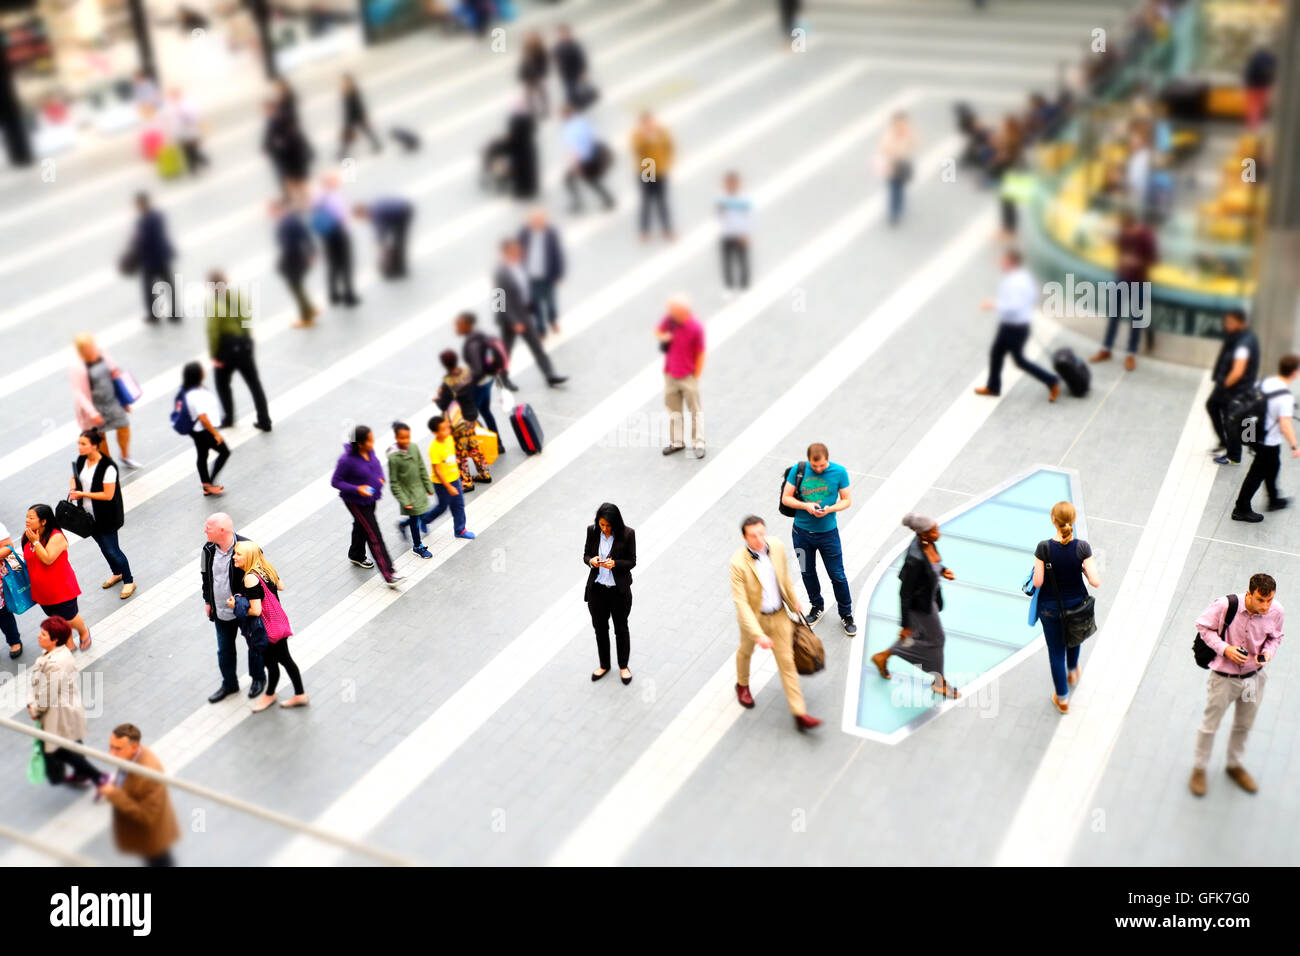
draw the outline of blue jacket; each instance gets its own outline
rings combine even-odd
[[[565,270],[565,261],[561,244],[557,232],[553,226],[547,225],[544,231],[544,268],[546,281],[551,282],[558,281],[563,278]],[[519,232],[519,241],[523,251],[525,266],[527,263],[532,230],[527,225]]]
[[[276,240],[280,250],[278,266],[281,272],[298,275],[306,272],[314,247],[310,231],[300,215],[295,212],[288,212],[279,221],[276,228]]]
[[[340,496],[345,502],[355,504],[369,504],[377,502],[381,496],[385,477],[383,467],[376,452],[372,451],[368,461],[355,450],[351,442],[343,444],[343,452],[337,460],[331,483],[333,487],[339,490]],[[362,495],[357,489],[363,485],[371,485],[374,494],[369,497]]]
[[[175,256],[175,251],[169,241],[163,216],[155,210],[149,210],[141,215],[137,221],[134,243],[134,248],[142,267],[149,269],[167,269]]]

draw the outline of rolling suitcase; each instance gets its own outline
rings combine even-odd
[[[1069,393],[1075,397],[1084,397],[1090,389],[1090,370],[1086,363],[1082,360],[1069,348],[1060,348],[1052,354],[1054,371],[1063,380]]]
[[[158,172],[163,179],[173,179],[183,175],[186,170],[185,156],[178,143],[166,143],[158,152],[156,161]]]
[[[499,456],[499,442],[498,435],[482,426],[477,426],[475,436],[479,448],[488,464],[493,464]]]
[[[532,455],[538,453],[542,450],[543,440],[542,430],[535,413],[529,404],[524,403],[515,406],[511,413],[510,419],[516,438],[526,455]]]

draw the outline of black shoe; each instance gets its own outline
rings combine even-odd
[[[270,422],[255,422],[253,426],[257,429],[268,433],[272,431],[272,426]]]
[[[144,322],[148,324],[158,324],[160,320],[157,316],[151,314],[147,314],[144,318]]]
[[[208,698],[209,703],[217,703],[229,696],[238,692],[238,687],[232,688],[228,688],[223,685]]]
[[[684,450],[685,446],[684,445],[671,445],[667,446],[662,449],[662,454],[666,456],[671,455]]]
[[[821,620],[824,615],[824,609],[820,607],[813,607],[804,619],[810,627],[815,626]]]
[[[562,384],[568,380],[568,376],[553,376],[547,380],[548,387],[555,387]]]
[[[265,679],[254,679],[247,696],[251,699],[256,698],[261,695],[265,687]]]
[[[844,632],[847,637],[852,638],[857,636],[858,630],[856,625],[851,615],[845,617],[841,617],[841,625]]]
[[[364,558],[360,560],[348,558],[356,566],[367,570],[375,568],[373,561],[367,558]]]
[[[492,482],[492,477],[476,476],[474,480],[475,484],[487,484]]]
[[[348,307],[355,307],[361,305],[361,300],[355,296],[350,296],[343,299],[343,304]]]
[[[1265,519],[1263,515],[1252,510],[1243,512],[1234,509],[1231,516],[1233,520],[1254,523],[1262,522]]]
[[[1271,512],[1283,510],[1289,505],[1291,499],[1284,497],[1279,497],[1268,504],[1267,511]]]
[[[502,375],[500,379],[502,386],[508,390],[515,392],[519,391],[519,386],[506,376]]]
[[[620,675],[620,679],[625,686],[630,684],[633,679],[630,673],[628,677],[624,678]]]
[[[594,682],[601,679],[609,673],[611,669],[607,668],[598,673],[593,671],[591,675],[591,680]]]

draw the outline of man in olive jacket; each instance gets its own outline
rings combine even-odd
[[[413,544],[413,552],[423,558],[432,558],[432,554],[422,542],[420,535],[421,518],[430,510],[429,495],[436,490],[430,477],[422,454],[412,446],[410,427],[402,422],[395,422],[393,426],[395,441],[388,454],[388,468],[390,489],[399,503],[402,519],[397,522],[399,531],[410,536]]]
[[[143,856],[147,865],[153,867],[167,867],[175,865],[169,848],[181,837],[166,785],[158,781],[125,771],[118,771],[111,782],[98,787],[98,792],[112,804],[112,821],[115,844],[121,852]],[[157,757],[141,744],[141,731],[133,724],[121,724],[110,735],[109,752],[119,759],[136,763],[145,768],[162,773],[163,767]]]
[[[254,402],[256,414],[255,427],[268,433],[272,427],[267,402],[256,367],[251,329],[251,303],[242,292],[230,288],[223,273],[215,270],[208,278],[213,291],[207,305],[207,337],[214,370],[215,388],[222,407],[222,429],[234,424],[234,411],[231,379],[236,370],[243,377]]]

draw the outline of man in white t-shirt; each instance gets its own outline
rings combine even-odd
[[[1276,484],[1280,466],[1283,440],[1290,446],[1292,458],[1300,457],[1300,445],[1297,441],[1293,420],[1296,400],[1290,386],[1300,375],[1300,356],[1288,354],[1279,361],[1278,375],[1265,378],[1260,384],[1260,389],[1266,398],[1266,412],[1264,420],[1256,423],[1257,429],[1263,430],[1263,435],[1254,447],[1254,458],[1241,486],[1232,515],[1233,520],[1252,522],[1263,522],[1263,515],[1253,511],[1252,500],[1261,483],[1265,486],[1269,501],[1267,511],[1278,511],[1289,505],[1289,499],[1281,497]]]

